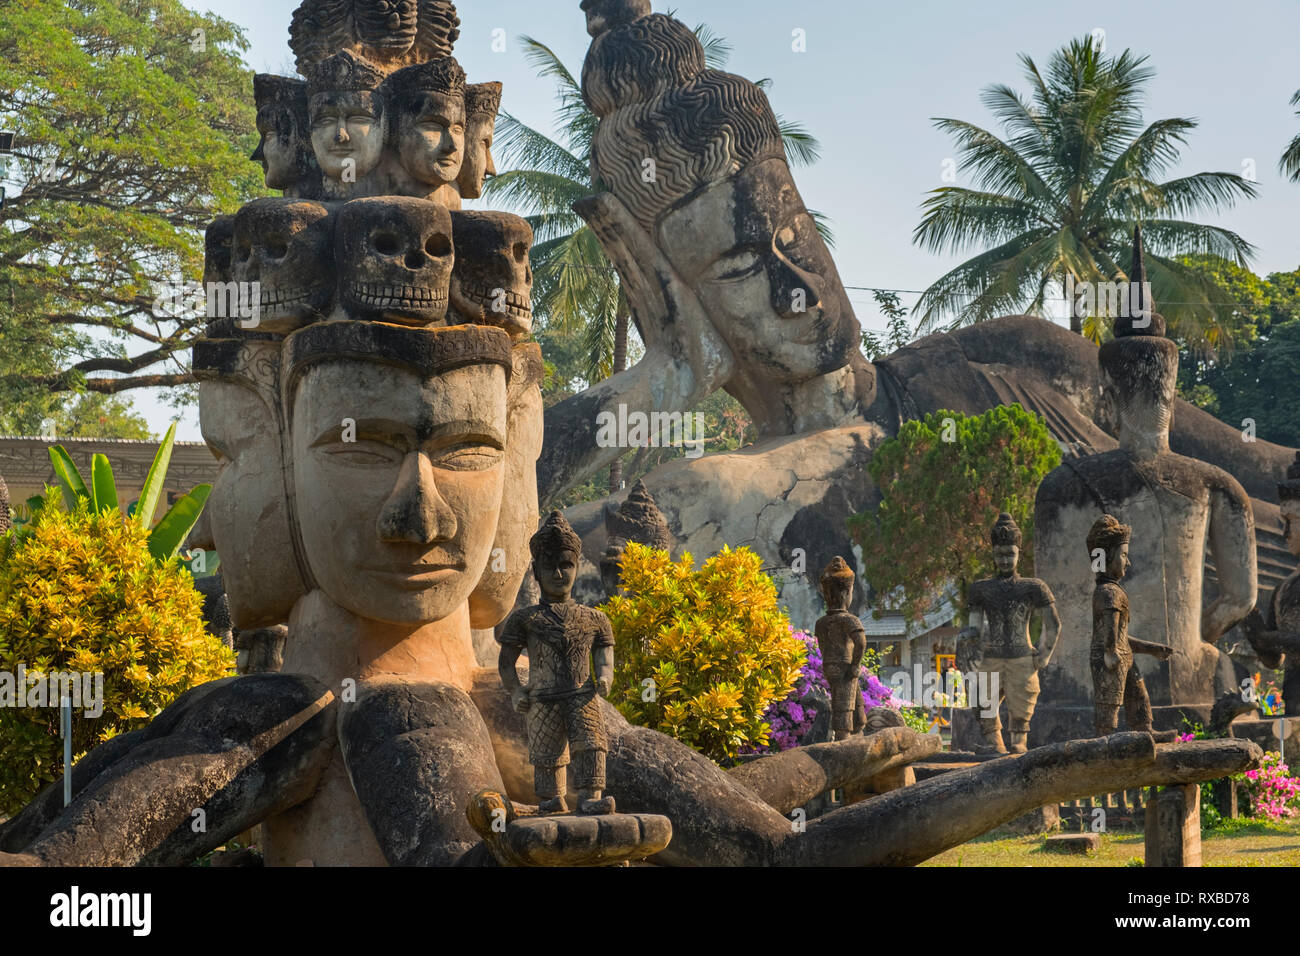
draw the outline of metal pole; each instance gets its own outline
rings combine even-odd
[[[63,734],[64,768],[63,785],[64,807],[68,806],[71,802],[72,742],[72,717],[71,700],[68,695],[63,695],[61,699],[61,727]]]

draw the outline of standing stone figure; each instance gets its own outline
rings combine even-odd
[[[541,603],[515,611],[507,620],[500,636],[499,675],[516,709],[526,715],[529,752],[541,814],[567,813],[565,798],[566,767],[572,749],[580,814],[611,814],[615,809],[613,797],[602,796],[606,777],[607,736],[598,697],[608,695],[613,679],[613,632],[608,618],[596,609],[577,604],[570,597],[581,552],[581,541],[560,512],[554,510],[530,542],[535,575],[542,593]],[[514,665],[524,648],[529,654],[529,683],[521,687]]]
[[[853,591],[854,573],[841,556],[835,556],[824,570],[820,579],[821,589],[828,611],[815,624],[815,636],[823,659],[823,670],[831,693],[832,727],[835,741],[863,731],[866,719],[859,681],[859,675],[866,644],[864,628],[860,619],[848,610]]]
[[[971,587],[968,600],[971,624],[959,637],[975,646],[966,661],[958,661],[964,671],[974,666],[998,676],[995,684],[990,677],[990,700],[972,702],[987,743],[977,749],[982,753],[1005,753],[998,710],[1002,696],[1007,700],[1012,753],[1026,753],[1030,726],[1040,690],[1038,672],[1050,661],[1061,628],[1053,594],[1047,584],[1038,578],[1021,578],[1017,572],[1022,534],[1010,513],[1001,513],[990,534],[997,577],[975,582]],[[1029,638],[1030,618],[1037,608],[1043,611],[1044,632],[1037,649]]]
[[[1300,570],[1296,570],[1275,589],[1261,612],[1257,607],[1243,623],[1243,630],[1263,665],[1273,668],[1286,667],[1282,694],[1287,714],[1293,716],[1300,714]],[[1277,486],[1284,527],[1283,535],[1292,554],[1300,557],[1300,452],[1288,470],[1285,481]]]
[[[1130,567],[1128,550],[1132,529],[1105,513],[1093,525],[1087,537],[1087,548],[1096,565],[1104,562],[1103,568],[1095,572],[1096,585],[1093,596],[1093,624],[1090,661],[1094,687],[1094,723],[1097,736],[1106,736],[1117,731],[1119,706],[1124,707],[1129,730],[1152,732],[1152,714],[1150,700],[1140,673],[1133,663],[1134,653],[1146,653],[1165,661],[1171,654],[1171,647],[1138,640],[1129,635],[1130,608],[1127,594],[1119,583]]]

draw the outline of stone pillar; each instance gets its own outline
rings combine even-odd
[[[1200,832],[1200,797],[1198,784],[1169,786],[1159,794],[1152,788],[1146,805],[1145,838],[1145,866],[1150,867],[1200,867],[1202,863]]]

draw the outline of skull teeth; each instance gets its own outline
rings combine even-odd
[[[261,289],[259,299],[259,307],[264,312],[274,312],[284,311],[307,303],[311,294],[309,290],[295,289],[286,290],[274,289]]]
[[[366,308],[392,308],[396,307],[417,308],[432,308],[446,301],[447,297],[446,291],[421,286],[399,285],[392,286],[379,284],[361,283],[353,283],[352,288],[352,296],[357,303]]]
[[[469,286],[461,283],[461,291],[465,296],[483,308],[486,313],[501,312],[498,306],[503,298],[506,314],[522,318],[531,318],[532,313],[530,296],[506,289],[496,288],[490,289],[485,286]],[[505,293],[500,298],[497,293]]]

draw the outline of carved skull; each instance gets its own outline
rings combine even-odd
[[[209,282],[230,282],[231,263],[235,216],[231,215],[223,215],[215,218],[205,230],[205,255],[203,279],[205,285]]]
[[[232,278],[240,284],[241,298],[252,291],[245,283],[260,283],[256,328],[263,331],[286,334],[327,314],[333,298],[334,284],[332,261],[333,209],[325,203],[307,200],[282,198],[265,198],[246,203],[235,216],[232,256]]]
[[[529,258],[533,237],[531,227],[520,217],[502,212],[455,211],[451,214],[457,255],[450,286],[451,304],[463,322],[500,326],[513,336],[529,333],[532,325],[531,290],[533,279]]]
[[[407,51],[416,40],[419,17],[419,6],[416,0],[356,0],[353,9],[353,16],[359,38],[364,46],[381,50],[399,53]]]
[[[455,258],[450,214],[444,206],[429,200],[410,197],[378,197],[354,200],[344,205],[339,214],[336,260],[341,303],[350,317],[387,320],[409,325],[441,324],[447,315],[448,287]]]

